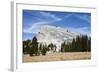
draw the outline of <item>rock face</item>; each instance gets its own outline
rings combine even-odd
[[[64,29],[60,27],[57,27],[48,25],[44,25],[42,26],[41,27],[39,33],[36,35],[38,42],[44,44],[48,45],[49,44],[54,43],[52,44],[56,45],[57,49],[56,48],[57,53],[61,48],[61,43],[66,42],[66,43],[71,42],[72,42],[73,38],[76,38],[77,35],[81,35],[78,33],[67,30]]]

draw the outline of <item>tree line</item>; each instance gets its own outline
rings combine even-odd
[[[31,40],[33,41],[29,40],[23,41],[23,54],[29,54],[31,56],[37,56],[42,55],[46,55],[47,52],[50,51],[56,52],[56,47],[57,49],[56,45],[55,45],[52,43],[48,45],[40,43],[37,42],[37,38],[35,37]]]
[[[91,50],[91,37],[86,36],[88,35],[83,35],[81,36],[77,36],[77,37],[73,39],[71,43],[67,43],[67,45],[65,42],[61,44],[61,52],[90,52]]]
[[[52,43],[48,45],[40,43],[37,42],[37,38],[35,37],[34,36],[32,40],[29,40],[23,41],[23,54],[29,54],[31,56],[37,56],[42,55],[46,55],[46,53],[50,51],[55,52],[56,52],[57,47],[55,47],[57,46]],[[68,43],[64,42],[61,44],[61,48],[60,52],[63,52],[61,53],[66,52],[90,52],[91,50],[91,37],[89,37],[86,35],[81,35],[83,36],[78,36],[75,38],[73,38],[72,42],[69,43],[67,42]]]

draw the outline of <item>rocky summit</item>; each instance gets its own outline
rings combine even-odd
[[[39,31],[37,35],[36,36],[39,43],[46,44],[47,45],[52,43],[53,44],[57,46],[57,50],[55,51],[59,51],[61,48],[61,43],[66,42],[67,45],[68,42],[72,42],[73,38],[76,38],[76,36],[81,35],[79,33],[69,30],[59,27],[48,25],[45,25],[41,26]]]

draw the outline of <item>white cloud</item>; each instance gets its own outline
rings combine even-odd
[[[91,32],[89,31],[89,27],[83,27],[77,28],[67,27],[66,29],[70,30],[71,31],[79,33],[85,35],[91,36]]]
[[[72,31],[82,34],[86,35],[91,36],[91,31],[90,33],[89,27],[82,27],[78,28],[70,27],[66,27],[66,29],[70,29],[68,30]],[[82,20],[84,20],[88,22],[89,24],[90,22],[90,16],[86,15],[80,16],[81,15],[77,15],[73,13],[72,14],[68,14],[68,15],[64,17],[67,18],[68,18],[73,15]]]
[[[53,19],[53,21],[58,21],[62,20],[62,19],[53,14],[52,14],[48,12],[42,12],[41,10],[40,14],[45,17]]]
[[[90,22],[90,16],[86,15],[80,15],[72,13],[67,15],[63,18],[68,18],[73,15],[78,18],[82,20],[84,20],[88,22],[89,24]]]
[[[89,27],[83,27],[79,28],[76,30],[83,34],[90,36],[91,34],[89,30]]]
[[[71,14],[67,14],[64,18],[66,18],[66,19],[73,15],[73,13],[69,13]]]
[[[37,22],[32,24],[32,26],[26,29],[25,28],[23,32],[26,33],[33,33],[37,34],[39,31],[41,26],[45,24],[48,24],[48,22],[46,22],[40,21],[42,22]]]
[[[74,15],[80,19],[87,21],[89,24],[90,22],[90,16],[86,15]]]
[[[62,18],[60,18],[55,15],[48,12],[42,12],[41,10],[40,14],[48,19],[50,18],[50,21],[49,21],[45,19],[40,19],[39,17],[39,21],[36,22],[32,24],[31,25],[29,28],[23,30],[25,31],[22,32],[27,33],[33,33],[37,34],[39,31],[41,26],[46,24],[50,24],[57,21],[60,21],[65,18],[69,18],[71,16],[75,14],[69,14],[65,16]],[[73,31],[78,32],[82,34],[85,34],[90,35],[90,31],[88,29],[90,28],[86,27],[77,28],[67,27],[69,28],[65,28],[70,30]],[[87,16],[83,15],[85,16],[75,15],[77,17],[83,20],[85,20],[89,22],[90,22],[89,17],[90,16]]]
[[[32,26],[29,27],[30,28],[24,29],[24,31],[23,31],[24,33],[34,33],[37,34],[39,32],[40,28],[42,25],[45,25],[45,24],[50,24],[57,21],[63,20],[61,18],[57,17],[54,14],[51,14],[46,12],[40,12],[40,14],[47,18],[47,19],[44,20],[44,19],[39,19],[39,21],[36,22],[35,23],[31,24]],[[47,20],[47,19],[50,19],[50,21]],[[50,18],[51,18],[51,19]]]

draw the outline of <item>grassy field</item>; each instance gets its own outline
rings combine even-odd
[[[40,62],[53,61],[61,61],[74,60],[82,60],[91,59],[91,53],[89,52],[70,52],[66,53],[60,53],[50,54],[43,56],[35,56],[23,55],[22,59],[23,57],[23,61],[24,63],[27,62]]]

